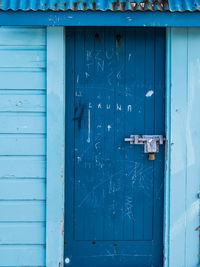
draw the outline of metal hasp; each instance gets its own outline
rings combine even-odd
[[[124,141],[126,142],[130,142],[130,144],[139,145],[144,145],[144,153],[148,153],[149,155],[149,160],[155,160],[155,153],[158,153],[159,151],[159,145],[161,145],[164,143],[165,139],[162,135],[132,135],[128,138],[125,138]]]

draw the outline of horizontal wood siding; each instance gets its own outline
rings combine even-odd
[[[15,266],[45,266],[45,232],[46,180],[46,74],[46,28],[20,27],[0,27],[0,126],[0,224],[0,267]]]

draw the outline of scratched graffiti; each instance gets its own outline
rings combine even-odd
[[[73,46],[76,49],[68,51],[67,56],[69,62],[67,66],[70,70],[67,82],[67,93],[72,96],[73,101],[68,100],[67,111],[66,130],[70,140],[68,145],[72,151],[66,155],[68,180],[66,186],[66,197],[70,206],[69,227],[73,225],[72,234],[74,243],[81,255],[81,259],[92,260],[96,257],[105,260],[108,266],[115,266],[114,261],[120,255],[130,255],[123,259],[131,258],[132,250],[126,247],[122,251],[121,247],[124,241],[134,242],[136,251],[135,255],[145,255],[150,251],[154,251],[153,243],[155,225],[162,233],[162,217],[163,169],[162,165],[164,152],[162,147],[154,162],[148,160],[148,155],[144,154],[144,147],[131,144],[123,140],[133,134],[163,134],[164,111],[161,104],[164,100],[160,78],[155,72],[155,58],[159,61],[154,45],[157,41],[158,35],[154,33],[147,35],[148,30],[130,29],[131,33],[127,30],[117,29],[111,29],[87,28],[83,33],[81,29],[73,33],[73,37],[68,39],[69,47]],[[79,246],[80,242],[87,248],[88,256],[84,256]],[[162,239],[158,245],[162,254]],[[145,241],[147,250],[140,244]],[[150,267],[151,257],[148,263],[142,264]],[[159,64],[159,72],[164,64]],[[104,240],[103,251],[101,245]],[[90,254],[92,246],[94,250]],[[133,266],[137,266],[134,261]]]

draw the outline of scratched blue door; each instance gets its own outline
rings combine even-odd
[[[163,29],[143,28],[70,28],[66,34],[66,178],[65,231],[65,265],[77,267],[155,267],[162,266],[163,248],[162,240],[163,220],[163,183],[164,161],[164,147],[160,145],[160,151],[153,162],[148,159],[148,154],[144,154],[144,149],[142,145],[134,145],[124,142],[124,138],[134,134],[157,134],[164,135],[164,111],[165,33]]]

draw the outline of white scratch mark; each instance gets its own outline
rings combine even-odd
[[[134,208],[133,204],[132,199],[131,197],[126,197],[125,204],[125,214],[130,220],[134,220],[133,213],[133,206]]]
[[[79,82],[79,75],[77,75],[77,85]]]
[[[110,109],[110,104],[107,104],[106,107],[108,109]]]
[[[127,112],[132,112],[132,105],[128,105],[127,110],[129,111]]]
[[[88,109],[88,137],[87,142],[90,143],[90,109]]]
[[[108,84],[111,85],[112,84],[111,79],[112,74],[113,76],[113,71],[112,71],[108,74],[108,78],[107,81],[108,79]]]
[[[146,94],[146,97],[151,97],[154,93],[154,91],[153,90],[149,90]]]
[[[128,60],[129,62],[131,59],[131,55],[132,57],[131,53],[129,53]]]
[[[100,142],[96,142],[98,143],[95,143],[95,148],[98,149],[98,144],[99,146]]]
[[[81,162],[81,157],[78,156],[77,158],[78,162]]]
[[[77,90],[75,94],[77,97],[81,97],[82,95],[82,93],[81,92],[77,92]]]
[[[121,112],[122,108],[121,105],[118,105],[117,103],[117,110],[120,110]]]
[[[121,71],[119,71],[116,76],[118,80],[119,79],[121,78]]]
[[[111,125],[108,125],[107,128],[108,128],[108,132],[110,132],[111,129]]]
[[[110,177],[99,183],[95,186],[94,186],[92,190],[86,194],[86,195],[82,200],[78,206],[80,208],[89,197],[92,193],[94,193],[96,189],[100,187],[100,186],[104,184],[111,179],[117,175],[118,175],[123,172],[122,171],[121,169],[120,171],[114,174]]]
[[[86,79],[87,78],[90,76],[88,72],[85,72]]]
[[[104,68],[104,61],[102,61],[104,60],[100,61],[97,63],[98,69],[99,71],[99,67],[103,72]]]
[[[87,61],[89,61],[92,56],[92,52],[88,50],[87,50],[86,54],[87,52]]]

